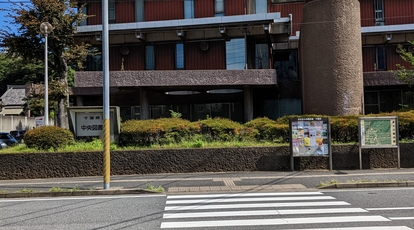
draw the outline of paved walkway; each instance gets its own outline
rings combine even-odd
[[[148,184],[155,188],[159,187],[163,188],[165,193],[175,193],[222,192],[273,191],[293,191],[314,189],[321,189],[317,185],[323,181],[327,188],[335,189],[354,188],[393,187],[414,187],[414,169],[382,169],[380,170],[358,170],[336,171],[307,171],[285,172],[228,172],[206,173],[196,173],[133,175],[123,175],[111,176],[111,185],[109,190],[102,190],[103,181],[102,177],[57,178],[41,179],[11,180],[0,180],[0,197],[64,196],[65,195],[106,195],[129,194],[145,193],[152,192],[147,190]],[[331,186],[329,182],[334,182]]]

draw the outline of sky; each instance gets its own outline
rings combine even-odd
[[[30,3],[30,0],[10,0],[10,2],[7,0],[0,0],[0,27],[2,28],[6,25],[8,25],[12,30],[12,32],[17,32],[17,28],[15,25],[5,22],[6,21],[10,22],[11,19],[7,17],[4,16],[7,15],[7,11],[4,11],[4,9],[10,9],[10,8],[12,4],[11,2],[20,3]]]

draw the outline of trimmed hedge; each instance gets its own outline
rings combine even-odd
[[[75,143],[74,136],[70,130],[65,129],[55,126],[43,126],[38,128],[27,131],[24,136],[24,142],[28,148],[34,148],[44,150],[48,150],[52,148],[56,149],[68,145]]]
[[[120,146],[148,146],[154,144],[162,145],[172,143],[178,143],[184,140],[195,141],[236,141],[251,140],[271,142],[281,142],[285,143],[289,142],[289,122],[291,118],[330,118],[331,128],[331,138],[333,142],[347,143],[350,142],[358,142],[358,116],[354,115],[350,116],[329,116],[323,115],[310,114],[306,115],[295,115],[285,116],[275,120],[264,117],[254,119],[244,124],[237,123],[226,118],[210,118],[193,122],[179,118],[162,118],[154,120],[129,120],[122,124],[121,132],[119,142]],[[411,140],[414,136],[414,111],[408,111],[406,112],[399,112],[364,115],[360,116],[397,116],[399,119],[399,126],[400,140]]]
[[[172,143],[177,143],[189,138],[199,132],[200,127],[196,124],[184,119],[178,118],[159,118],[161,119],[149,120],[128,120],[122,124],[119,139],[119,146],[150,146],[154,144],[162,145]]]

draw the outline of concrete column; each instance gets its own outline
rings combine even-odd
[[[362,50],[360,16],[360,4],[358,0],[313,0],[304,5],[303,12],[303,20],[301,25],[300,46],[303,113],[306,114],[345,115],[356,115],[365,113],[364,112],[362,57]]]
[[[250,86],[245,86],[243,91],[244,93],[244,121],[247,122],[251,120],[253,120],[253,94],[252,90]]]
[[[143,89],[141,89],[140,92],[140,118],[141,120],[145,120],[150,119],[149,104],[148,99],[148,95],[147,90]]]

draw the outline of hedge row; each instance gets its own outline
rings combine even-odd
[[[282,117],[276,120],[265,118],[257,118],[244,124],[242,124],[223,118],[208,118],[204,120],[193,122],[179,118],[163,118],[152,120],[129,120],[123,123],[121,127],[121,131],[118,144],[121,146],[138,146],[163,145],[171,143],[178,143],[185,140],[194,141],[192,140],[213,141],[235,141],[250,140],[285,143],[289,142],[289,122],[291,118],[305,117],[314,118],[324,118],[329,117],[324,115],[293,115]],[[344,143],[351,142],[358,142],[358,116],[329,116],[331,125],[331,141],[336,142]],[[408,140],[414,138],[414,111],[408,111],[406,112],[398,112],[378,114],[363,115],[364,117],[369,116],[397,116],[399,120],[399,126],[400,140]]]

